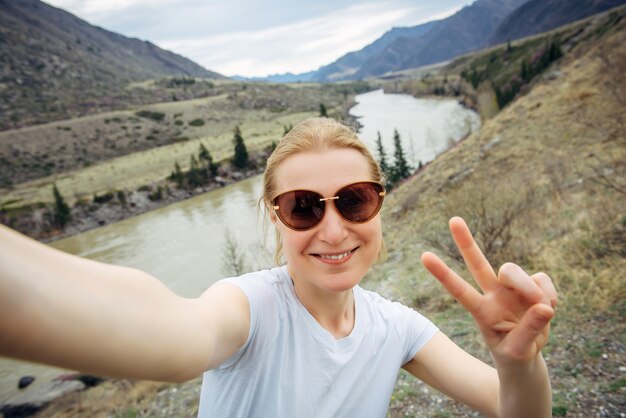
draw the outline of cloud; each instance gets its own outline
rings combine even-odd
[[[209,69],[228,75],[262,76],[277,73],[310,71],[332,62],[347,52],[358,50],[375,40],[393,26],[411,26],[427,21],[448,16],[458,10],[460,4],[467,4],[472,0],[373,0],[364,3],[357,0],[320,0],[313,2],[305,0],[188,0],[45,0],[94,24],[123,35],[147,40],[187,57]]]
[[[64,9],[69,10],[87,20],[94,21],[110,18],[128,10],[140,8],[159,8],[175,6],[176,0],[109,0],[105,1],[99,0],[45,0],[50,4]]]
[[[236,75],[255,76],[288,72],[303,72],[313,70],[336,59],[346,53],[362,47],[378,38],[395,23],[411,13],[411,9],[407,8],[396,9],[389,7],[389,3],[370,3],[350,6],[328,14],[266,29],[247,31],[239,31],[212,36],[195,38],[156,40],[157,45],[191,58],[207,68],[228,75]]]

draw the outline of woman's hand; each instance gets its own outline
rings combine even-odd
[[[482,290],[481,294],[447,266],[440,258],[429,252],[424,253],[421,258],[424,265],[442,284],[453,297],[472,315],[480,330],[492,355],[498,369],[518,366],[531,365],[548,340],[550,321],[554,315],[557,298],[556,291],[549,277],[544,273],[529,275],[518,266],[512,263],[504,263],[497,275],[474,240],[468,227],[462,218],[456,217],[450,220],[449,226],[455,242],[461,253],[470,272]]]

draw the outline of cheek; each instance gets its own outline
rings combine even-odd
[[[283,250],[287,262],[293,262],[295,257],[302,253],[306,249],[310,239],[309,235],[306,231],[302,232],[294,231],[287,228],[282,224],[277,230],[281,237],[283,245]]]

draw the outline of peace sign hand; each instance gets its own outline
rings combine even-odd
[[[452,236],[463,257],[470,272],[483,292],[479,292],[453,271],[440,259],[434,254],[429,252],[424,253],[421,258],[424,265],[441,283],[454,298],[469,311],[477,324],[496,363],[496,367],[519,364],[530,364],[546,343],[549,333],[549,324],[554,314],[557,296],[556,291],[549,277],[542,272],[530,276],[514,263],[505,263],[500,269],[497,275],[474,240],[468,227],[463,219],[456,217],[451,219],[449,224]]]

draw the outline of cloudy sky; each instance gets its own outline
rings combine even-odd
[[[333,61],[348,52],[360,49],[375,40],[393,26],[411,26],[448,16],[473,0],[383,0],[375,1],[337,0],[232,0],[228,1],[204,0],[45,0],[51,5],[62,8],[90,23],[127,36],[149,41],[187,57],[208,69],[227,75],[260,76],[289,72],[298,73],[314,70]]]

